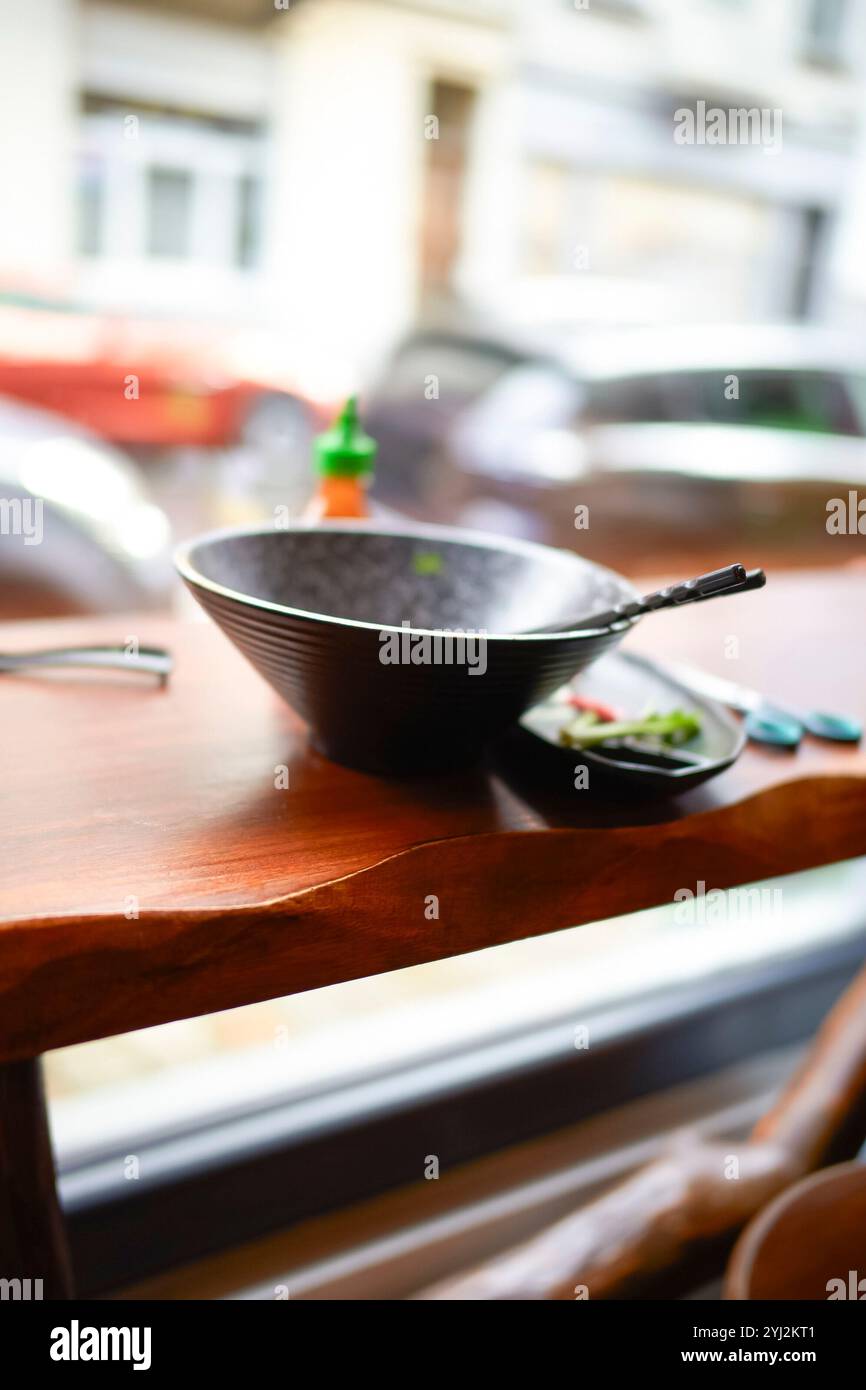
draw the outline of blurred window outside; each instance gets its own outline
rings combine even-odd
[[[129,104],[86,111],[82,119],[82,152],[79,164],[79,247],[82,254],[121,261],[155,258],[189,260],[227,269],[255,268],[260,252],[260,198],[262,135],[252,123],[228,123],[211,118],[175,117]],[[141,134],[141,122],[146,122],[146,137]]]
[[[81,158],[79,173],[79,246],[83,255],[94,256],[101,254],[103,244],[102,235],[104,212],[105,171],[102,158],[95,154],[87,154]]]
[[[698,295],[708,260],[714,266],[714,294],[722,276],[734,317],[744,310],[754,297],[754,286],[771,252],[773,209],[759,198],[734,190],[694,187],[663,178],[628,172],[585,169],[578,165],[541,159],[530,162],[528,196],[524,205],[525,273],[543,275],[563,272],[633,277],[637,281],[691,280]]]
[[[851,5],[850,0],[806,0],[806,25],[805,54],[810,60],[833,65],[844,63],[845,58],[845,40]]]
[[[147,190],[148,224],[147,250],[150,255],[183,257],[189,254],[192,181],[190,173],[185,170],[151,166],[147,171]]]

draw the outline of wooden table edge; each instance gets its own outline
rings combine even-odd
[[[50,1049],[387,972],[671,902],[679,889],[731,888],[866,854],[866,777],[844,776],[802,777],[663,826],[506,830],[425,840],[346,875],[257,903],[146,910],[131,920],[121,912],[62,915],[0,922],[0,1061],[33,1056]]]

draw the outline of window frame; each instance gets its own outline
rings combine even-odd
[[[195,1129],[154,1136],[138,1153],[140,1177],[135,1183],[124,1178],[124,1153],[96,1154],[60,1171],[58,1183],[81,1297],[95,1296],[419,1179],[423,1156],[435,1151],[444,1170],[591,1117],[663,1089],[708,1075],[762,1052],[807,1040],[864,960],[866,920],[862,928],[842,941],[674,988],[598,1012],[590,1021],[594,1043],[576,1065],[572,1015],[508,1036],[498,1035],[461,1052],[447,1053],[319,1094],[275,1102],[220,1117]],[[575,1066],[580,1065],[580,1090],[574,1086]]]
[[[165,266],[205,265],[223,274],[244,275],[259,270],[263,251],[261,190],[267,150],[265,133],[252,126],[248,132],[221,129],[216,122],[178,118],[139,109],[132,105],[128,108],[83,113],[79,159],[79,187],[83,188],[89,170],[98,176],[98,215],[95,251],[79,246],[79,254],[88,261],[142,264],[151,274]],[[188,245],[182,257],[154,253],[149,250],[150,217],[149,180],[153,169],[187,176],[190,182]],[[239,259],[238,248],[242,219],[242,185],[246,180],[258,191],[254,200],[253,258],[248,262]],[[124,124],[133,118],[146,125],[146,136],[139,137],[139,127]]]

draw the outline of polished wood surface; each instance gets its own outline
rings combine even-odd
[[[134,676],[21,674],[1,678],[4,796],[0,805],[0,1059],[30,1056],[49,1048],[418,963],[657,904],[682,887],[725,887],[866,853],[866,756],[862,750],[806,741],[796,755],[752,748],[721,778],[675,801],[610,801],[591,791],[542,787],[507,761],[423,781],[386,781],[332,765],[309,748],[304,727],[209,623],[138,618],[3,626],[0,649],[135,637],[173,647],[178,669],[166,691]],[[725,676],[755,683],[795,702],[866,714],[866,572],[787,576],[754,594],[651,617],[628,639],[631,645],[660,657],[691,658]],[[438,919],[428,916],[430,895],[438,898]]]

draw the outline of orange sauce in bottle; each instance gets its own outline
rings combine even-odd
[[[366,490],[372,477],[376,448],[375,441],[362,431],[358,416],[357,401],[354,396],[349,398],[333,427],[316,439],[314,447],[316,468],[318,475],[317,487],[304,512],[304,519],[313,522],[336,519],[361,519],[370,515]]]

